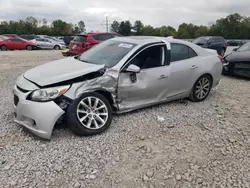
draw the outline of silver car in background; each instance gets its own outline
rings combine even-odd
[[[33,43],[37,44],[38,47],[42,49],[54,49],[56,50],[65,49],[66,47],[65,43],[63,42],[58,41],[47,38],[38,38],[31,40]]]
[[[195,102],[203,101],[207,98],[212,88],[219,84],[221,78],[222,68],[222,57],[218,56],[216,51],[202,48],[192,43],[170,38],[148,37],[120,37],[105,41],[95,46],[79,56],[65,58],[41,65],[26,72],[18,78],[13,90],[14,94],[14,102],[15,122],[20,124],[28,129],[35,134],[46,139],[50,139],[55,124],[60,120],[65,120],[71,130],[78,135],[92,135],[100,133],[107,129],[110,125],[112,120],[112,114],[122,113],[154,105],[173,100],[184,98],[188,98]]]

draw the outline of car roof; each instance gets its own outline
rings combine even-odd
[[[171,43],[179,43],[189,45],[189,46],[193,44],[192,43],[187,41],[176,39],[175,39],[171,37],[164,37],[148,36],[130,36],[126,37],[122,37],[114,38],[110,39],[113,40],[124,42],[133,43],[139,45],[147,44],[148,43],[152,43],[163,42],[163,40],[167,41]]]

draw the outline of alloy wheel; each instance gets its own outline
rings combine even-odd
[[[83,98],[79,103],[77,107],[77,117],[80,123],[85,127],[89,129],[96,130],[102,128],[106,123],[108,119],[108,109],[104,102],[98,98],[96,97],[85,97],[87,98]]]
[[[198,99],[200,99],[200,100],[205,98],[208,94],[210,90],[210,82],[208,78],[204,77],[200,79],[197,84],[195,88],[195,94]]]

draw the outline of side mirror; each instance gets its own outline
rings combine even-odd
[[[233,51],[237,51],[238,49],[239,48],[234,48]]]
[[[140,73],[138,72],[140,72],[140,68],[138,66],[131,64],[131,66],[130,64],[126,70],[126,72]]]

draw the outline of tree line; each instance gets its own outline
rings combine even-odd
[[[197,25],[190,23],[183,23],[176,29],[170,26],[153,27],[150,25],[144,25],[142,21],[138,20],[133,24],[129,21],[120,21],[122,22],[115,21],[111,24],[110,31],[119,33],[124,36],[135,35],[160,36],[166,37],[169,36],[173,36],[177,38],[186,39],[190,39],[205,35],[218,36],[222,36],[228,39],[250,39],[250,17],[246,17],[236,13],[235,14],[231,14],[224,18],[219,19],[214,22],[211,26]],[[74,35],[85,31],[85,25],[84,21],[80,21],[76,24],[68,23],[62,20],[54,20],[49,25],[47,19],[39,20],[39,22],[36,18],[29,16],[25,20],[13,21],[5,21],[1,22],[0,27],[0,34],[34,34],[58,36],[59,35]]]

